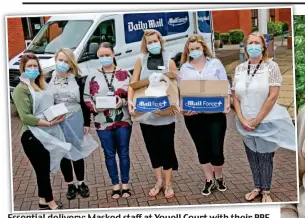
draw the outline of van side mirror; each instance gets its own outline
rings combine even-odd
[[[93,42],[89,44],[89,53],[92,54],[96,54],[98,50],[99,46],[98,43]]]
[[[100,44],[96,43],[93,42],[89,44],[89,47],[87,52],[84,52],[84,53],[81,58],[80,57],[79,63],[94,59],[98,59],[97,55],[98,47],[99,49],[99,45]]]

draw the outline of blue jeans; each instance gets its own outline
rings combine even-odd
[[[118,170],[117,166],[116,157],[116,152],[118,154],[120,165],[121,180],[122,184],[127,184],[129,181],[130,162],[129,151],[129,145],[131,134],[132,127],[130,126],[128,127],[120,127],[115,129],[107,130],[97,130],[97,133],[101,142],[102,147],[104,151],[105,157],[105,163],[110,177],[113,185],[119,184]]]

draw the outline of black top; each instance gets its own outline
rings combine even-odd
[[[159,67],[157,66],[164,66],[164,63],[162,53],[156,55],[149,53],[148,59],[147,62],[147,68],[150,70],[162,70],[157,68]]]
[[[85,77],[75,77],[76,80],[79,87],[80,97],[80,103],[82,110],[84,121],[84,126],[89,127],[90,127],[91,119],[90,115],[90,110],[86,105],[83,98],[84,93],[84,89],[87,76],[83,76]]]

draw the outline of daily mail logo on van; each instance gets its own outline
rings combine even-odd
[[[210,17],[208,16],[199,16],[198,19],[199,21],[204,22],[211,20],[210,19]]]
[[[184,17],[180,18],[181,17],[177,17],[173,18],[170,18],[168,21],[168,25],[173,26],[178,26],[186,24],[188,21],[188,17]]]
[[[166,96],[162,97],[143,97],[139,98],[136,100],[135,111],[140,113],[153,112],[161,110],[164,110],[170,107],[170,103],[168,97]]]
[[[139,20],[138,22],[128,22],[128,31],[130,32],[134,31],[150,29],[154,29],[159,28],[164,26],[163,23],[163,19],[161,18],[157,20],[152,19],[147,21],[147,22]]]
[[[204,112],[223,112],[224,110],[224,97],[182,97],[182,107],[183,111],[187,111]]]

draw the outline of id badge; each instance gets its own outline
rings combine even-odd
[[[158,66],[159,71],[160,70],[164,70],[165,68],[165,66]]]

